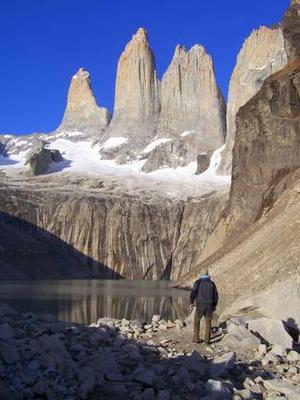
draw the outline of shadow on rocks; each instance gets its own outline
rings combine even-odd
[[[243,384],[247,376],[253,375],[252,366],[237,361],[234,352],[211,356],[205,356],[196,351],[186,354],[180,353],[166,343],[157,344],[148,340],[129,338],[118,320],[102,319],[90,327],[69,322],[55,321],[51,315],[39,316],[31,313],[20,315],[6,305],[0,305],[0,400],[46,399],[55,400],[99,399],[103,400],[124,398],[134,400],[231,399],[235,393],[245,390]],[[137,336],[142,330],[142,325],[136,322],[132,328]],[[253,399],[262,399],[261,393],[250,393]]]

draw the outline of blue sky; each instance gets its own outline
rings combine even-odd
[[[0,133],[28,133],[36,131],[50,131],[56,128],[63,115],[69,83],[72,76],[81,65],[90,71],[94,90],[99,105],[113,109],[114,89],[117,62],[122,50],[138,27],[144,26],[148,31],[151,46],[155,54],[158,72],[161,77],[171,60],[176,44],[182,44],[190,47],[197,43],[204,45],[213,58],[218,82],[225,96],[227,96],[228,84],[237,54],[244,40],[254,28],[279,22],[290,0],[179,0],[59,0],[0,0]]]

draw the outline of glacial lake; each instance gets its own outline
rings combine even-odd
[[[42,314],[52,314],[58,319],[89,324],[101,317],[111,317],[119,319],[125,318],[129,320],[138,319],[144,321],[150,321],[153,314],[159,314],[165,319],[174,320],[178,318],[184,319],[189,313],[188,305],[189,291],[171,288],[169,282],[163,281],[154,282],[148,281],[104,280],[44,280],[42,281],[0,281],[0,303],[7,303],[21,313],[32,312]]]

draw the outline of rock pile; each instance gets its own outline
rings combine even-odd
[[[55,320],[51,315],[40,316],[30,313],[19,315],[10,306],[4,304],[0,306],[0,393],[6,399],[32,399],[36,398],[57,399],[117,399],[126,395],[128,399],[163,400],[197,399],[240,399],[281,398],[276,394],[281,394],[290,399],[299,398],[300,367],[300,354],[293,350],[287,352],[279,346],[271,346],[254,342],[253,359],[243,360],[238,353],[231,351],[220,342],[212,345],[208,348],[197,347],[188,351],[184,348],[190,341],[190,331],[181,320],[173,322],[163,320],[158,316],[153,316],[151,323],[103,318],[90,326]],[[166,331],[178,338],[185,338],[185,342],[166,339]],[[153,335],[153,339],[149,340],[148,335]],[[230,325],[238,325],[236,320]]]

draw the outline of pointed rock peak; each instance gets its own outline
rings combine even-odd
[[[189,51],[185,46],[182,45],[178,45],[176,46],[174,54],[173,59],[176,59],[181,57],[185,57],[189,55],[195,55],[199,56],[200,55],[207,54],[206,49],[201,45],[199,44],[195,44]]]
[[[76,130],[91,134],[97,134],[103,132],[106,128],[109,122],[110,116],[107,109],[99,107],[95,98],[92,87],[89,72],[81,67],[73,76],[69,87],[67,104],[62,123],[58,129],[63,130]]]
[[[198,44],[194,45],[190,50],[191,55],[192,54],[201,55],[203,54],[208,55],[207,51],[206,50],[202,45]]]
[[[89,72],[86,70],[84,70],[86,69],[82,67],[73,75],[73,79],[81,78],[82,79],[88,79],[90,76]]]
[[[146,41],[148,40],[148,36],[147,31],[145,28],[142,27],[141,26],[133,36],[133,39],[138,40],[146,40]]]
[[[150,50],[150,49],[147,32],[144,28],[139,28],[136,33],[132,36],[132,38],[126,46],[125,48],[125,52],[135,52],[137,48],[138,49],[145,49],[146,51]]]

